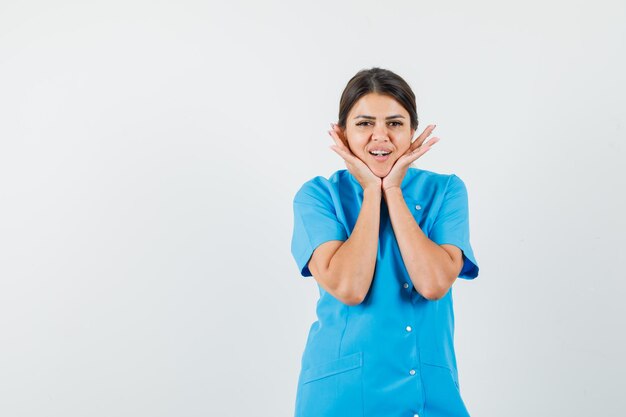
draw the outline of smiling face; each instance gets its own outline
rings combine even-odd
[[[409,148],[415,130],[410,127],[410,115],[402,105],[392,97],[375,93],[368,93],[360,98],[351,109],[346,120],[346,125],[344,133],[353,154],[364,162],[374,174],[381,178],[385,177],[390,171],[394,164]]]

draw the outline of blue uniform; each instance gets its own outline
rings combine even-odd
[[[413,286],[403,261],[393,230],[385,200],[381,199],[380,229],[376,265],[373,280],[365,300],[360,305],[350,306],[342,303],[318,285],[320,296],[317,305],[317,320],[311,326],[302,358],[295,405],[295,417],[456,417],[469,416],[460,393],[453,339],[454,325],[452,289],[440,300],[429,300],[420,295]],[[307,264],[315,248],[329,240],[347,240],[356,223],[363,200],[363,188],[348,170],[342,169],[327,178],[318,176],[308,181],[298,190],[293,200],[294,222],[291,250],[302,277],[311,277]],[[401,185],[405,201],[423,232],[437,244],[452,244],[462,249],[464,262],[459,278],[474,279],[479,271],[469,240],[468,196],[464,183],[456,174],[445,174],[409,167]]]

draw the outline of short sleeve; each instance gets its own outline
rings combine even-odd
[[[457,246],[462,250],[463,254],[464,263],[458,278],[472,279],[478,276],[479,269],[470,242],[468,195],[464,182],[455,174],[451,174],[446,189],[442,204],[433,224],[429,238],[439,245],[444,244],[451,244]]]
[[[306,277],[313,276],[308,267],[308,262],[314,251],[322,243],[332,240],[346,241],[348,237],[344,225],[338,220],[335,207],[329,186],[323,182],[323,177],[319,177],[304,184],[296,194],[293,201],[293,211],[294,215],[293,232],[291,244],[291,251],[302,276]]]

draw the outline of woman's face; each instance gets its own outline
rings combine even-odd
[[[410,115],[400,103],[390,96],[373,93],[368,93],[360,98],[352,107],[346,119],[345,137],[353,154],[364,162],[374,174],[381,178],[387,176],[397,159],[409,149],[414,132],[410,125]],[[390,154],[384,156],[373,155],[372,151],[383,151]]]

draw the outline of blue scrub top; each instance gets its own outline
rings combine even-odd
[[[376,265],[372,284],[364,301],[360,305],[350,306],[342,303],[318,285],[320,295],[316,310],[318,320],[311,325],[302,359],[295,404],[295,417],[340,417],[418,417],[469,416],[460,393],[453,339],[454,327],[452,288],[440,300],[428,300],[416,291],[405,267],[393,230],[385,200],[381,199],[380,230]],[[294,222],[291,250],[302,277],[311,277],[308,262],[315,248],[326,241],[335,240],[345,241],[349,237],[358,217],[363,198],[363,188],[347,169],[337,171],[327,179],[319,175],[308,181],[298,190],[293,200]],[[454,174],[445,174],[409,167],[401,186],[405,201],[423,232],[437,244],[454,244],[462,250],[464,262],[459,278],[474,279],[479,270],[469,239],[468,197],[464,182]]]

